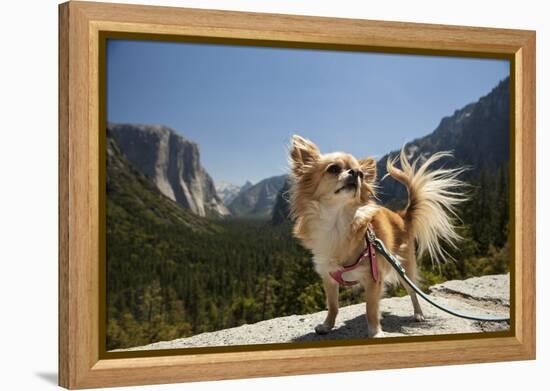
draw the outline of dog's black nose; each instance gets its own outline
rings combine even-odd
[[[346,178],[346,182],[349,184],[357,184],[358,173],[359,172],[352,169],[348,170],[348,177]]]

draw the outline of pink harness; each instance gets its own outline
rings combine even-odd
[[[379,278],[379,273],[376,258],[376,254],[375,249],[373,244],[369,238],[368,231],[373,231],[372,225],[369,223],[367,227],[367,233],[365,236],[366,246],[365,250],[363,250],[354,263],[348,266],[344,266],[337,270],[329,273],[330,276],[339,284],[343,286],[349,286],[356,285],[359,281],[347,281],[343,279],[342,275],[343,273],[352,271],[361,266],[361,262],[367,257],[369,258],[372,275],[375,282],[377,282]]]

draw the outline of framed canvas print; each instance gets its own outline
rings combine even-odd
[[[535,32],[528,31],[80,2],[68,2],[59,6],[60,262],[60,312],[59,380],[65,388],[82,388],[530,359],[535,357]]]

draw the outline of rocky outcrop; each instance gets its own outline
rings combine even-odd
[[[271,218],[276,200],[278,194],[285,184],[287,176],[285,175],[267,178],[246,189],[241,190],[237,197],[229,204],[228,208],[234,216],[238,216],[258,218]]]
[[[172,349],[194,347],[281,343],[367,338],[367,324],[365,316],[365,304],[357,304],[340,309],[335,329],[326,335],[317,335],[313,330],[315,326],[323,321],[327,311],[304,315],[295,315],[277,318],[239,327],[201,334],[191,337],[156,343],[125,350],[141,350]],[[381,310],[383,314],[382,325],[386,337],[433,335],[509,330],[509,322],[482,322],[463,319],[455,317],[439,310],[420,299],[426,319],[424,322],[416,322],[412,316],[412,307],[409,296],[382,299]],[[509,315],[509,298],[510,292],[509,275],[494,275],[468,279],[463,281],[450,281],[431,287],[430,294],[437,302],[464,313],[482,315]]]
[[[134,167],[153,182],[162,194],[200,216],[222,216],[230,214],[217,193],[212,179],[200,163],[199,148],[196,144],[184,138],[171,129],[163,126],[123,124],[108,124],[108,136],[113,137],[124,154]]]

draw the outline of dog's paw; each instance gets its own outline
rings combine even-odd
[[[368,221],[367,219],[360,217],[362,216],[357,217],[357,216],[352,220],[351,227],[351,233],[354,234],[363,234],[366,229],[366,225]]]
[[[369,338],[381,338],[385,337],[385,335],[383,331],[379,330],[380,331],[377,331],[371,335],[369,335]]]
[[[381,338],[385,336],[384,333],[381,328],[370,328],[369,326],[368,331],[368,337],[371,338]]]
[[[416,322],[424,322],[426,319],[423,314],[419,313],[413,315],[415,316],[413,317]]]
[[[315,330],[316,334],[320,335],[324,335],[330,332],[332,328],[332,326],[330,326],[324,323],[321,323],[315,327]]]

